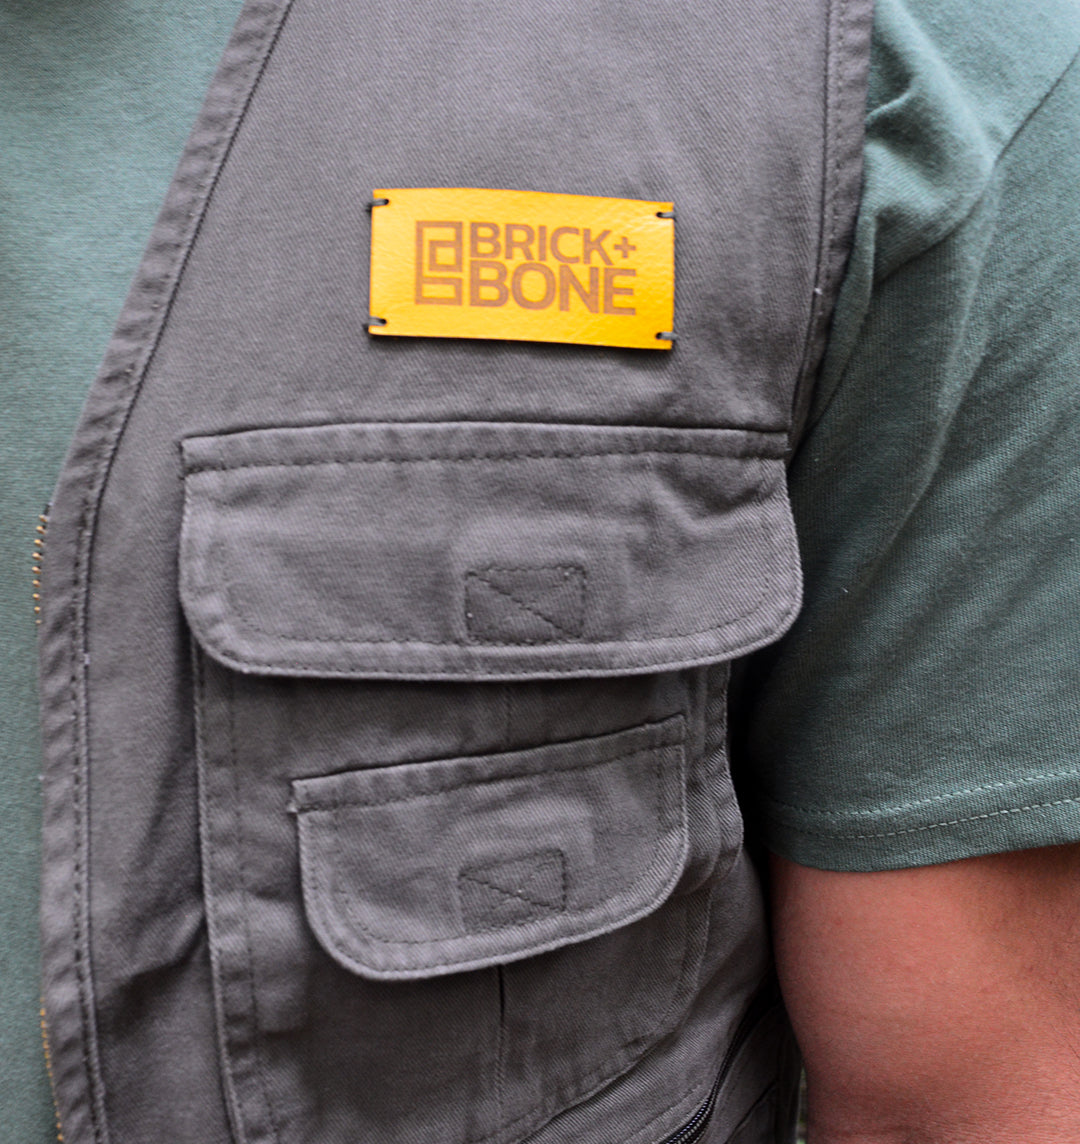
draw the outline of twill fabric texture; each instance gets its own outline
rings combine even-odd
[[[784,468],[821,354],[857,211],[870,15],[866,2],[689,5],[496,6],[454,2],[405,12],[339,0],[249,0],[214,79],[73,441],[49,518],[40,645],[46,775],[43,905],[46,1022],[60,1122],[67,1142],[480,1144],[692,1140],[762,1144],[789,1139],[797,1063],[770,977],[762,900],[727,767],[728,664],[780,638],[799,610],[800,576]],[[669,353],[367,335],[368,197],[377,186],[519,188],[676,203],[676,348]],[[687,27],[713,28],[687,49]]]

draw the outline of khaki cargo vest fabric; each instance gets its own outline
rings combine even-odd
[[[68,1144],[267,1144],[778,1141],[790,1132],[795,1057],[770,982],[761,903],[726,765],[727,664],[780,636],[799,606],[799,569],[783,474],[793,423],[821,350],[858,200],[869,3],[430,5],[397,8],[336,0],[251,1],[244,9],[170,192],[69,455],[47,526],[41,652],[46,753],[45,994],[54,1086]],[[370,192],[384,186],[482,186],[676,202],[676,347],[671,353],[498,342],[372,338],[366,332]]]

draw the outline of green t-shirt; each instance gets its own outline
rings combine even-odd
[[[1080,7],[1071,0],[1042,0],[1023,9],[993,0],[878,0],[863,199],[857,237],[808,431],[790,475],[804,564],[805,606],[793,631],[749,670],[742,777],[771,847],[807,865],[866,871],[1080,839],[1080,146]]]
[[[1072,0],[1042,0],[1023,9],[995,0],[878,0],[862,212],[810,426],[790,473],[804,566],[805,606],[791,634],[752,664],[747,682],[741,778],[770,847],[806,865],[855,871],[902,867],[1080,839],[1080,62],[1080,7]]]
[[[856,243],[809,429],[792,470],[792,491],[805,562],[806,605],[794,631],[748,666],[737,714],[741,785],[768,844],[804,863],[847,869],[887,868],[1080,838],[1080,774],[1072,756],[1080,727],[1080,603],[1080,470],[1080,160],[1076,145],[1080,123],[1080,9],[1073,0],[1031,0],[1021,15],[1004,0],[878,0],[864,198]],[[37,1034],[36,898],[39,802],[31,578],[32,539],[82,402],[239,0],[170,6],[145,0],[0,0],[0,331],[6,416],[0,426],[2,545],[0,697],[0,798],[7,830],[0,871],[0,1142],[42,1144],[54,1135]]]

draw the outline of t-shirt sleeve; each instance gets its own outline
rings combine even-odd
[[[805,604],[791,633],[747,664],[735,717],[736,759],[746,802],[769,847],[805,865],[842,870],[890,869],[1080,839],[1080,147],[1080,67],[1073,58],[1080,38],[1076,6],[1034,4],[1031,23],[1018,29],[1014,7],[989,2],[965,16],[958,4],[879,0],[867,145],[866,184],[856,243],[808,428],[791,469],[791,490],[804,565]]]

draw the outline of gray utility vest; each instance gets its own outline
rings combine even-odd
[[[797,1060],[772,986],[762,901],[728,774],[725,714],[729,662],[778,638],[798,610],[800,574],[784,479],[791,433],[817,362],[857,210],[870,13],[868,0],[814,0],[377,4],[362,0],[248,0],[189,143],[65,464],[47,531],[41,648],[46,750],[45,1001],[55,1093],[66,1144],[677,1144],[789,1140]],[[369,199],[376,187],[489,187],[675,202],[675,345],[671,351],[368,334]]]

